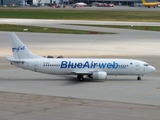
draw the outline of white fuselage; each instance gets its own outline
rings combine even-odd
[[[73,73],[85,73],[97,71],[103,71],[107,73],[107,75],[135,75],[142,76],[155,70],[155,68],[149,65],[145,62],[139,60],[127,59],[91,59],[87,58],[83,59],[71,58],[43,58],[39,59],[27,59],[21,60],[25,62],[10,62],[14,65],[24,69],[31,70],[37,72],[49,74],[60,75],[70,75]]]
[[[9,33],[8,35],[9,37],[13,55],[13,57],[9,56],[5,56],[10,62],[11,64],[19,67],[25,69],[37,72],[49,74],[58,75],[77,75],[77,77],[80,81],[84,80],[83,76],[85,75],[90,78],[94,79],[101,80],[107,79],[107,75],[138,75],[137,80],[141,80],[141,76],[142,76],[153,71],[155,71],[155,68],[149,65],[145,62],[139,60],[127,59],[100,59],[96,58],[94,59],[84,58],[78,59],[80,58],[46,58],[32,54],[29,50],[24,44],[18,37],[15,33]]]

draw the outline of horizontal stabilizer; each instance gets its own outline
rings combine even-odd
[[[10,56],[6,56],[6,57],[10,62],[14,62],[23,63],[24,61],[18,59],[14,59],[14,58]]]

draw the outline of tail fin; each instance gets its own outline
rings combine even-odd
[[[146,1],[144,0],[142,0],[142,3],[146,3]]]
[[[18,60],[23,59],[30,59],[39,58],[42,56],[38,56],[31,53],[28,49],[23,43],[17,36],[15,33],[9,33],[8,35],[9,37],[11,46],[14,59],[20,59]]]

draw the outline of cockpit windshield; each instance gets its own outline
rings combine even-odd
[[[144,64],[144,66],[150,66],[148,64]]]

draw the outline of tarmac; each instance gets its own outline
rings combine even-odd
[[[159,32],[128,30],[115,29],[118,34],[106,35],[73,35],[59,34],[27,33],[15,32],[20,38],[33,53],[44,56],[51,55],[55,57],[59,55],[66,57],[87,57],[91,58],[95,57],[106,58],[127,58],[143,60],[156,67],[156,71],[143,77],[141,81],[137,81],[135,76],[109,76],[107,80],[103,81],[98,81],[86,78],[84,82],[79,82],[76,78],[76,76],[67,76],[49,75],[28,71],[12,66],[5,57],[7,55],[12,55],[8,38],[7,32],[0,32],[0,99],[0,120],[49,120],[54,119],[61,120],[68,119],[70,120],[75,119],[84,120],[110,119],[117,120],[121,119],[126,120],[133,120],[137,119],[144,120],[159,120],[160,116],[160,95],[159,97],[160,89],[160,66],[159,62],[160,56],[159,43]],[[80,26],[80,29],[92,29],[94,28]],[[110,29],[96,28],[101,31]],[[39,21],[37,24],[46,25]]]
[[[120,11],[118,10],[123,11],[147,11],[145,12],[150,11],[160,11],[160,7],[152,8],[154,7],[149,8],[142,6],[141,7],[135,6],[136,7],[125,6],[121,5],[123,6],[116,5],[113,7],[99,7],[95,6],[89,7],[80,7],[74,8],[70,5],[66,5],[66,7],[64,8],[58,8],[46,6],[42,7],[43,6],[39,7],[32,7],[28,6],[20,7],[7,7],[10,9],[16,9],[21,10],[25,9],[25,10],[29,9],[48,10],[88,10],[92,11],[92,10],[107,11]],[[1,9],[4,9],[2,6]]]

